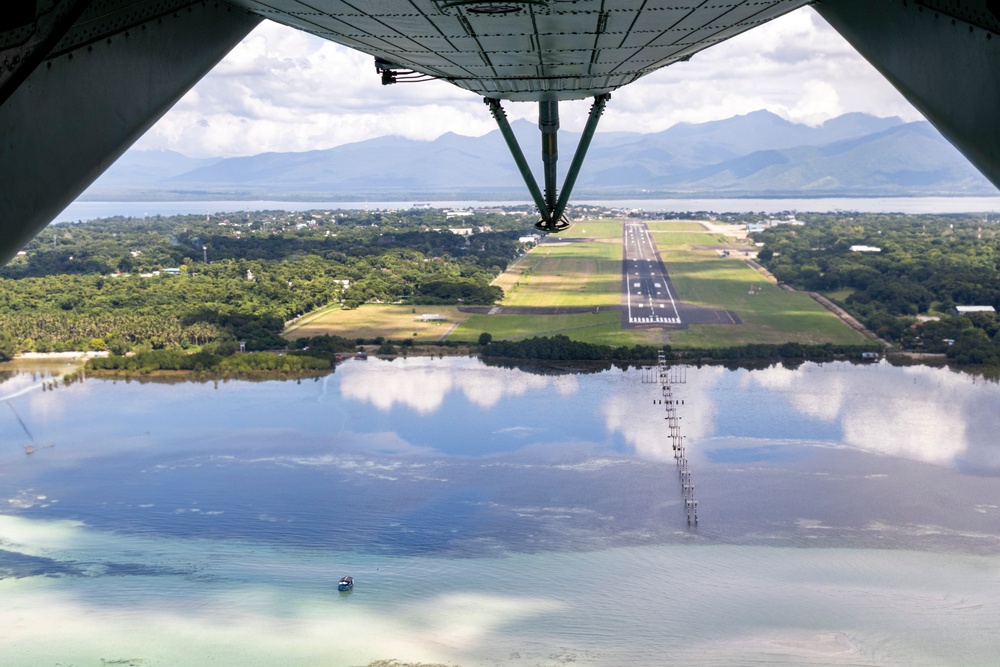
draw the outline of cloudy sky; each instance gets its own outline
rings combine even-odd
[[[480,97],[440,81],[383,87],[375,73],[371,57],[272,22],[264,22],[188,94],[136,146],[142,149],[170,149],[195,157],[249,155],[269,151],[300,151],[320,149],[390,134],[428,141],[449,131],[467,135],[482,135],[496,128]],[[695,55],[690,62],[665,68],[614,93],[601,125],[602,130],[656,132],[680,122],[704,122],[765,108],[790,120],[814,125],[844,113],[857,111],[917,121],[921,116],[812,10],[805,8]],[[562,127],[580,130],[590,105],[587,101],[562,103]],[[534,103],[506,103],[509,117],[535,120],[537,108]]]

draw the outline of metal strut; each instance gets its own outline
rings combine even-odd
[[[550,233],[556,233],[570,227],[564,215],[570,194],[576,181],[600,119],[610,95],[604,94],[595,97],[588,119],[566,176],[561,192],[557,191],[557,172],[558,148],[557,135],[559,127],[558,101],[539,101],[539,126],[542,136],[542,155],[545,191],[543,195],[512,130],[499,100],[488,98],[484,100],[489,107],[541,216],[541,220],[535,225],[538,229]]]

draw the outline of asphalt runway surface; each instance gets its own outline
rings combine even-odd
[[[624,245],[623,264],[624,317],[628,324],[682,324],[681,316],[671,283],[657,251],[656,246],[645,223],[626,222],[623,226],[623,241]]]
[[[626,222],[623,227],[622,306],[613,305],[580,307],[568,306],[553,307],[461,306],[458,311],[498,315],[558,315],[620,310],[622,314],[622,326],[626,328],[645,327],[683,329],[692,324],[738,324],[742,321],[734,311],[697,306],[680,302],[646,224],[641,222]],[[566,245],[577,242],[593,242],[588,238],[569,238],[556,241],[546,240],[546,245]]]
[[[630,327],[646,325],[656,325],[683,328],[690,324],[738,324],[741,320],[731,311],[681,304],[646,224],[641,222],[626,222],[623,226],[623,326]]]

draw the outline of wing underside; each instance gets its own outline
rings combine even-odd
[[[443,80],[496,101],[533,100],[554,113],[557,101],[602,96],[664,66],[683,62],[697,52],[810,3],[992,181],[1000,187],[1000,124],[994,120],[1000,104],[1000,0],[828,0],[812,3],[802,0],[251,0],[9,0],[0,15],[0,263],[11,256],[80,193],[264,17],[370,54],[386,67],[404,69]]]
[[[689,59],[694,53],[805,5],[807,0],[704,2],[667,0],[384,0],[376,2],[356,0],[232,0],[233,3],[277,22],[292,26],[398,65],[442,79],[486,97],[513,100],[576,100],[609,92],[661,67]]]

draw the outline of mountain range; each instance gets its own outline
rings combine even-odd
[[[576,187],[574,198],[609,196],[835,196],[994,195],[998,192],[928,122],[911,122],[856,113],[846,114],[814,127],[786,120],[766,110],[698,124],[681,123],[659,133],[600,132],[596,135]],[[428,142],[390,136],[308,152],[264,153],[247,157],[194,159],[171,151],[129,151],[86,191],[81,199],[266,199],[339,200],[369,197],[385,199],[527,198],[527,192],[498,130],[477,138],[449,133]],[[540,181],[540,135],[533,123],[518,121],[511,124]],[[560,134],[560,167],[567,168],[580,134],[563,130]]]

